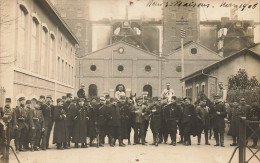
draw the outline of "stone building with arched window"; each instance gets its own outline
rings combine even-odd
[[[120,85],[122,85],[127,97],[135,93],[139,96],[146,92],[148,96],[160,96],[162,90],[166,87],[166,83],[171,83],[171,88],[174,89],[176,96],[181,97],[182,95],[180,79],[181,77],[181,56],[180,49],[177,49],[173,52],[163,57],[158,56],[158,55],[144,50],[140,48],[122,41],[120,41],[106,47],[90,53],[82,57],[76,59],[76,88],[79,88],[80,84],[84,83],[86,87],[86,92],[88,92],[88,96],[103,96],[104,93],[109,93],[112,98]],[[185,74],[189,74],[221,59],[221,57],[214,52],[197,43],[190,42],[184,46]]]

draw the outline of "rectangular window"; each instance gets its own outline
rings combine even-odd
[[[42,31],[42,39],[41,44],[42,42],[41,47],[41,60],[40,58],[41,64],[41,68],[40,66],[41,71],[41,75],[42,75],[46,76],[48,71],[48,66],[49,68],[48,64],[47,45],[47,33],[43,28]]]
[[[37,49],[36,51],[37,45],[37,25],[35,21],[34,20],[32,24],[31,37],[31,53],[30,62],[31,60],[30,64],[31,62],[30,67],[31,71],[36,72],[37,72],[36,67],[37,69],[37,60],[36,58],[37,54]]]
[[[202,85],[202,91],[201,89],[202,93],[206,94],[205,93],[205,85]]]
[[[25,68],[25,63],[26,65],[25,58],[25,19],[26,21],[25,16],[26,16],[25,12],[21,9],[19,10],[18,25],[18,44],[17,55],[16,62],[15,62],[18,67]]]

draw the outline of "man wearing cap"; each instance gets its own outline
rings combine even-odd
[[[124,146],[122,142],[121,131],[121,122],[120,109],[117,105],[117,101],[115,99],[111,99],[111,104],[107,110],[106,113],[106,117],[108,120],[108,125],[110,129],[109,136],[110,134],[110,146],[113,147],[115,146],[116,139],[118,139],[119,143],[119,146],[123,147]]]
[[[73,129],[72,142],[76,143],[75,144],[75,148],[78,148],[78,143],[81,143],[81,148],[87,148],[86,138],[87,136],[87,123],[88,119],[87,110],[84,104],[84,98],[79,98],[78,103],[78,105],[76,107],[76,113],[74,118],[73,116],[74,126],[73,124]]]
[[[26,134],[26,132],[28,129],[28,124],[26,123],[28,120],[27,114],[25,110],[25,97],[21,97],[17,100],[19,101],[19,105],[15,110],[16,120],[15,118],[16,124],[16,130],[15,143],[16,151],[24,151],[24,147],[23,147]]]
[[[134,144],[132,145],[135,145],[139,143],[138,140],[139,134],[141,138],[141,140],[142,145],[145,145],[145,133],[144,133],[145,131],[144,116],[150,113],[147,113],[145,112],[146,108],[146,106],[142,104],[142,99],[143,101],[142,97],[139,97],[135,100],[137,100],[137,103],[135,107],[134,108],[133,113],[135,113],[134,120]]]
[[[43,132],[42,133],[42,137],[41,135],[42,141],[42,145],[41,145],[43,150],[49,149],[49,140],[51,131],[53,126],[54,120],[54,106],[52,104],[52,98],[49,94],[46,98],[46,103],[41,105],[41,108],[44,120],[45,123],[44,124],[45,131]]]
[[[29,123],[30,119],[29,115],[31,108],[31,100],[26,100],[26,103],[25,110],[28,118],[26,123],[29,125],[28,130],[27,129],[24,141],[24,149],[26,150],[30,150],[29,144],[30,142],[30,132],[31,128],[30,125],[30,121]]]
[[[164,89],[161,95],[161,98],[166,98],[170,99],[171,97],[175,95],[174,92],[174,90],[170,88],[170,83],[166,83],[166,89]]]
[[[78,98],[82,98],[86,99],[85,90],[84,91],[85,85],[83,84],[81,84],[80,88],[77,92],[77,94]]]
[[[128,112],[128,107],[126,103],[126,98],[123,94],[122,96],[120,96],[119,102],[117,104],[118,108],[119,106],[121,121],[121,126],[120,130],[121,134],[121,139],[122,139],[121,141],[123,145],[125,145],[123,141],[123,139],[128,139],[129,135],[128,134],[128,124],[129,126],[128,121],[129,117]]]
[[[184,102],[183,98],[181,98],[177,101],[177,105],[181,106],[180,107],[180,116],[178,124],[180,138],[179,142],[176,143],[181,144],[184,142],[184,138],[183,129],[184,128],[182,123],[183,119],[183,114]]]
[[[86,105],[88,117],[89,117],[87,129],[87,137],[91,138],[90,139],[90,143],[89,143],[91,147],[92,147],[96,146],[93,143],[93,142],[96,136],[95,120],[94,108],[91,104],[91,103],[90,99],[86,99]]]
[[[224,140],[225,126],[225,122],[224,118],[228,115],[227,114],[224,104],[221,101],[219,96],[217,95],[213,98],[215,99],[215,103],[213,108],[212,111],[212,123],[214,134],[215,140],[216,138],[216,145],[213,146],[217,146],[221,145],[221,147],[224,147]]]
[[[45,128],[44,119],[42,112],[40,109],[41,102],[39,101],[37,101],[35,105],[31,107],[29,114],[29,118],[31,131],[31,136],[30,134],[31,140],[31,151],[35,151],[34,150],[38,151],[40,146],[41,134],[43,132],[45,132]]]
[[[95,122],[97,137],[96,135],[97,139],[97,147],[103,147],[102,142],[101,144],[102,140],[104,140],[105,136],[105,124],[107,123],[107,119],[105,118],[106,110],[108,109],[108,105],[106,103],[105,105],[106,99],[104,97],[100,97],[100,104],[98,105],[97,106],[95,110],[94,111],[95,118]]]
[[[185,103],[184,103],[182,119],[183,130],[184,138],[184,145],[189,146],[191,145],[191,139],[190,137],[191,135],[196,136],[196,125],[195,127],[196,121],[196,113],[195,108],[191,103],[191,98],[189,97],[185,97],[184,100]]]
[[[200,145],[201,141],[201,135],[202,131],[204,131],[205,139],[205,143],[206,145],[210,145],[208,141],[208,132],[210,128],[210,119],[211,115],[210,113],[210,109],[206,104],[207,99],[205,98],[201,98],[200,101],[199,105],[196,109],[197,119],[197,125],[198,145]]]
[[[162,114],[161,123],[161,128],[159,134],[159,144],[163,142],[164,140],[164,144],[167,144],[168,135],[168,131],[165,119],[165,109],[167,105],[167,99],[166,97],[162,99],[161,110]]]
[[[8,116],[10,120],[8,124],[7,125],[6,133],[7,133],[11,132],[10,133],[9,141],[11,141],[11,140],[14,136],[15,120],[15,114],[14,109],[11,108],[11,98],[6,98],[5,101],[5,106],[6,107],[2,108],[0,117]],[[3,154],[4,146],[1,146],[2,145],[1,143],[3,142],[0,142],[0,153],[2,151]],[[3,133],[3,127],[0,122],[0,126],[2,127],[0,130],[0,132]],[[2,135],[1,133],[0,137],[1,138]]]
[[[57,105],[54,110],[54,117],[55,123],[53,137],[53,144],[55,144],[56,142],[57,148],[58,149],[62,150],[65,149],[63,148],[68,149],[67,143],[69,140],[69,136],[68,129],[66,125],[66,121],[67,115],[66,117],[66,112],[63,107],[63,100],[59,98],[58,100],[57,98]]]
[[[161,128],[161,117],[162,119],[161,111],[161,107],[160,105],[157,97],[154,97],[153,100],[153,105],[151,106],[149,111],[150,111],[151,120],[150,123],[150,127],[152,131],[153,135],[153,141],[152,145],[158,146],[159,140],[159,132]]]
[[[144,128],[145,126],[144,131],[144,137],[145,143],[147,143],[146,138],[147,133],[149,125],[150,119],[150,114],[146,114],[144,117]],[[143,105],[147,107],[145,107],[145,112],[150,112],[150,107],[149,98],[146,96],[144,96],[143,99]],[[157,100],[161,101],[162,100],[157,98]]]
[[[73,117],[75,116],[76,112],[77,108],[76,110],[76,105],[73,105],[72,102],[72,95],[71,93],[67,93],[66,96],[65,102],[63,106],[65,111],[66,111],[67,118],[66,119],[66,126],[68,127],[69,135],[68,147],[70,147],[70,143],[73,133]]]
[[[176,142],[177,126],[178,121],[179,123],[180,115],[180,106],[177,105],[175,99],[176,101],[176,96],[172,96],[170,100],[169,98],[169,103],[165,108],[165,118],[166,124],[168,131],[167,133],[169,133],[171,138],[171,141],[170,145],[176,146]]]

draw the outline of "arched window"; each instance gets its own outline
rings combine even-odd
[[[143,87],[143,92],[148,92],[148,96],[147,94],[148,97],[152,97],[152,86],[148,84]]]
[[[98,92],[97,88],[97,85],[93,84],[90,84],[89,86],[88,95],[91,97],[97,96],[97,90]]]

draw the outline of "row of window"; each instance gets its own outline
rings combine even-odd
[[[39,20],[34,15],[31,20],[27,10],[21,4],[18,15],[17,46],[17,55],[15,64],[19,67],[52,79],[56,78],[55,77],[55,70],[56,70],[55,66],[57,65],[57,79],[62,82],[72,85],[73,83],[72,79],[73,77],[73,65],[65,61],[59,57],[59,59],[56,58],[56,40],[54,34],[48,30],[48,28],[43,22],[41,27]],[[66,41],[64,52],[66,56],[70,55],[71,60],[73,60],[73,51],[72,46],[69,51],[69,45]],[[64,44],[62,40],[62,35],[59,44],[60,42],[60,52],[62,52],[62,44]],[[61,76],[65,73],[65,77]]]
[[[205,83],[201,83],[201,85],[197,84],[196,85],[195,93],[195,97],[198,97],[200,94],[201,93],[205,94],[206,92]],[[192,89],[193,88],[186,88],[186,96],[191,97],[191,99],[193,94],[191,93],[193,92]]]
[[[146,65],[144,69],[145,69],[146,72],[150,72],[152,69],[150,65]],[[118,68],[119,73],[120,72],[124,71],[124,66],[122,65],[118,65],[117,70]],[[97,70],[97,66],[95,65],[91,65],[90,68],[91,71],[96,71]],[[177,66],[176,68],[176,72],[179,72],[177,73],[181,72],[181,66]]]

